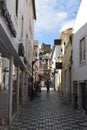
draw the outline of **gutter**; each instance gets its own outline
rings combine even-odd
[[[35,4],[35,0],[32,0],[33,4],[34,16],[35,21],[36,19],[36,13]]]

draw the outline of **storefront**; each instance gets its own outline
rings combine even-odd
[[[11,126],[13,118],[14,118],[16,113],[20,107],[24,102],[27,96],[27,88],[28,84],[27,75],[28,75],[26,71],[27,69],[27,67],[23,60],[24,58],[23,56],[22,60],[18,54],[17,50],[14,48],[18,48],[18,46],[14,47],[13,44],[13,43],[15,44],[16,40],[17,39],[9,39],[11,38],[7,36],[6,32],[0,23],[0,126],[7,125]],[[16,44],[20,44],[18,43],[16,43]]]
[[[80,80],[82,81],[77,82],[79,81],[73,81],[73,102],[74,108],[78,109],[85,113],[87,113],[87,80]]]
[[[0,54],[0,126],[3,125],[7,125],[8,123],[8,112],[9,110],[8,111],[9,101],[8,103],[9,99],[9,58],[4,55],[1,53]]]
[[[80,81],[79,84],[79,107],[83,112],[87,113],[87,80],[83,81]]]

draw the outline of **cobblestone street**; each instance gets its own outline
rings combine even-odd
[[[25,103],[16,117],[13,123],[12,128],[11,130],[87,130],[87,116],[79,111],[75,110],[70,106],[66,103],[64,102],[64,98],[59,94],[57,92],[51,91],[47,95],[46,91],[42,91],[41,95],[37,97],[35,97],[33,101],[29,101]]]

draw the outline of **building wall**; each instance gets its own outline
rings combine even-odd
[[[72,33],[72,27],[71,29],[67,29],[65,32],[64,34],[63,32],[62,42],[62,46],[61,44],[62,48],[62,52],[63,50],[62,55],[62,66],[63,64],[62,69],[62,73],[61,77],[62,79],[61,92],[63,93],[67,100],[71,102],[72,104],[72,62],[71,58],[72,54],[72,44],[70,40],[70,36]]]
[[[81,66],[80,63],[80,48],[79,50],[80,46],[80,41],[84,36],[86,38],[85,43],[86,46],[85,47],[86,51],[87,49],[87,31],[86,27],[87,29],[87,24],[85,24],[78,32],[74,34],[73,39],[73,80],[82,80],[87,79],[87,50],[86,53],[86,63],[85,64]]]
[[[55,45],[53,49],[52,56],[52,58],[51,58],[53,65],[52,63],[52,67],[54,75],[53,74],[54,79],[55,89],[58,91],[61,85],[61,70],[60,69],[56,69],[56,62],[61,62],[61,45]]]
[[[54,72],[56,59],[56,55],[55,46],[53,46],[53,48],[51,58],[52,65],[51,66],[51,73],[52,77],[51,80],[54,90],[55,88],[55,76]]]
[[[34,16],[34,9],[32,0],[19,0],[18,3],[18,15],[16,16],[15,8],[16,6],[16,0],[10,1],[12,0],[7,0],[5,1],[6,11],[7,9],[10,17],[10,19],[16,32],[16,36],[13,35],[11,28],[9,24],[9,20],[7,20],[7,16],[3,15],[1,11],[2,11],[0,7],[0,53],[2,60],[1,62],[5,61],[6,64],[8,60],[8,65],[7,63],[5,67],[3,63],[1,67],[0,68],[1,73],[2,71],[3,81],[2,81],[4,85],[3,91],[6,91],[5,96],[4,93],[0,93],[0,98],[1,100],[3,97],[5,101],[2,103],[0,99],[0,101],[0,111],[3,117],[4,116],[2,111],[7,112],[6,119],[8,119],[9,123],[9,126],[11,126],[12,120],[15,114],[19,108],[19,106],[23,104],[26,99],[28,94],[27,92],[28,88],[27,89],[28,83],[28,77],[30,74],[31,73],[29,69],[30,69],[32,63],[33,55],[33,42],[34,38],[33,34],[34,30],[34,23],[33,21],[35,17]],[[19,45],[21,42],[24,47],[24,56],[19,56],[18,49],[19,49]],[[4,109],[3,110],[3,103],[5,104],[6,104],[6,108]],[[9,77],[8,81],[6,80],[7,78],[7,72]],[[24,58],[26,58],[27,62],[28,63],[25,63]],[[2,88],[1,84],[0,86],[0,90]],[[6,100],[10,99],[9,100],[9,101]],[[14,69],[15,67],[15,71]],[[7,84],[9,85],[6,85]]]
[[[87,26],[87,16],[84,17],[84,15],[87,10],[87,4],[86,0],[82,0],[80,7],[78,11],[78,12],[75,22],[73,29],[74,29],[73,32],[74,33],[73,40],[73,92],[74,96],[73,99],[74,99],[73,103],[75,108],[78,108],[86,112],[87,114],[87,81],[86,83],[87,79],[87,50],[86,52],[87,48],[87,28],[86,30]],[[80,48],[80,42],[83,37],[85,38],[85,61],[82,65],[80,61],[81,58],[80,53],[81,55]]]
[[[82,98],[82,89],[85,88],[85,92],[87,91],[86,89],[87,87],[86,88],[87,73],[87,50],[86,52],[87,48],[87,31],[86,27],[87,29],[87,24],[86,24],[80,28],[74,35],[73,40],[73,82],[76,81],[77,81],[77,98],[78,96],[77,101],[77,106],[79,109],[83,109],[82,102],[83,98],[82,100],[83,96]],[[80,41],[84,36],[85,38],[85,52],[86,60],[84,64],[80,64]],[[86,112],[87,110],[87,104],[85,110]],[[86,98],[87,97],[85,96],[85,100],[86,100],[87,100]],[[84,96],[83,94],[84,97],[85,94],[84,92]],[[73,87],[74,89],[74,84]],[[76,45],[77,43],[77,47]],[[87,102],[87,101],[86,101],[84,102]]]
[[[73,33],[74,33],[78,31],[87,21],[87,16],[84,17],[83,13],[84,15],[87,11],[87,1],[86,0],[82,0],[78,11],[74,25],[73,30],[74,28]]]
[[[51,46],[47,44],[42,43],[44,44],[41,45],[41,49],[45,51],[50,51],[51,50]]]
[[[31,64],[33,55],[33,48],[34,44],[33,40],[34,38],[34,16],[33,5],[31,0],[24,1],[24,0],[23,1],[19,0],[18,3],[18,16],[16,16],[16,10],[15,12],[16,6],[16,0],[11,1],[11,0],[7,1],[6,0],[7,7],[9,12],[11,16],[12,21],[14,25],[14,27],[17,33],[17,38],[15,39],[10,39],[13,45],[16,50],[17,53],[18,51],[18,46],[20,42],[22,42],[24,46],[25,55],[30,64]],[[6,29],[7,27],[6,31],[8,32],[9,38],[13,36],[9,35],[9,32],[7,26]],[[12,2],[12,6],[10,6],[11,4]],[[3,25],[3,20],[2,23]],[[3,26],[5,26],[4,24]]]
[[[39,68],[39,61],[40,63],[39,58],[40,60],[39,55],[39,44],[38,40],[34,40],[34,61],[37,59],[36,63],[34,64],[35,76],[34,75],[35,83],[38,79],[39,71],[38,72]]]

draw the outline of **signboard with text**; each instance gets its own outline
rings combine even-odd
[[[62,69],[62,62],[56,62],[56,69]]]

